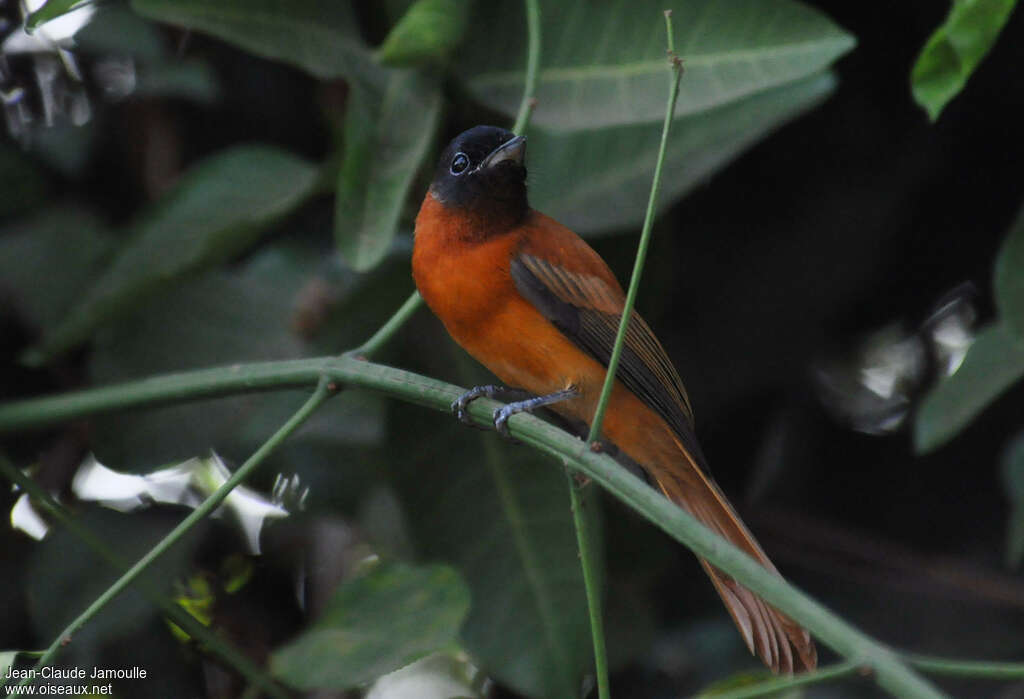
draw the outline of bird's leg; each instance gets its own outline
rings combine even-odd
[[[535,409],[573,398],[580,394],[574,386],[549,394],[530,398],[516,402],[510,403],[494,411],[494,427],[504,437],[511,438],[507,424],[510,417],[521,412],[531,412]]]
[[[505,387],[496,385],[480,385],[472,388],[464,393],[452,403],[451,409],[460,422],[473,427],[477,427],[468,414],[468,405],[473,401],[481,397],[494,398],[501,398],[521,401],[533,397],[530,393],[522,389]]]

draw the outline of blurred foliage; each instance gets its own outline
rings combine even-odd
[[[1016,5],[1016,0],[953,0],[952,7],[946,20],[929,38],[912,69],[911,80],[913,94],[918,103],[926,110],[932,120],[937,119],[946,104],[959,93],[972,73],[991,48]]]
[[[366,683],[431,653],[448,648],[455,643],[460,625],[469,607],[469,592],[452,569],[441,566],[419,569],[396,563],[377,565],[367,572],[339,586],[321,617],[302,635],[274,653],[271,666],[275,674],[291,686],[303,689],[353,687]]]
[[[416,65],[440,61],[459,45],[466,28],[470,0],[416,0],[390,31],[378,50],[377,55],[383,64],[396,67]]]
[[[1019,568],[1024,556],[1024,435],[1018,435],[1007,447],[1003,457],[1003,479],[1007,495],[1011,503],[1011,509],[1007,532],[1007,552],[1006,559],[1009,566],[1013,568]]]
[[[623,2],[542,2],[543,50],[528,156],[533,205],[589,237],[620,274],[629,266],[638,229],[647,199],[665,96],[663,8],[672,6],[684,74],[641,308],[681,367],[698,410],[700,437],[726,491],[751,495],[736,500],[788,576],[883,639],[925,651],[1010,658],[1024,656],[1021,583],[997,568],[1020,555],[1019,449],[1001,448],[1021,427],[1023,227],[1018,218],[997,257],[996,246],[1020,202],[1020,49],[1004,40],[975,72],[1003,24],[1020,33],[1007,4],[958,3],[915,67],[915,94],[937,110],[965,90],[931,131],[906,93],[906,67],[940,18],[933,3],[899,5],[882,24],[871,7],[783,0]],[[103,3],[75,41],[82,81],[92,100],[86,124],[35,118],[26,139],[0,141],[0,400],[205,366],[336,353],[363,342],[413,290],[408,268],[413,219],[443,142],[473,123],[509,124],[522,94],[526,23],[519,0],[362,2],[307,0],[135,0]],[[263,550],[243,591],[219,597],[210,612],[212,626],[297,686],[361,684],[439,648],[445,650],[373,684],[373,699],[395,699],[398,686],[470,686],[457,645],[496,687],[489,696],[564,697],[586,685],[591,648],[564,475],[528,449],[469,432],[448,418],[348,390],[330,401],[275,455],[252,486],[269,492],[275,474],[296,475],[310,492],[305,511],[267,525]],[[744,686],[755,666],[690,556],[615,503],[593,512],[607,559],[606,602],[616,695],[644,697],[691,695],[716,678],[719,688]],[[168,508],[122,516],[73,500],[66,487],[88,451],[121,472],[146,473],[211,449],[238,464],[302,401],[295,392],[241,396],[96,417],[82,424],[5,439],[2,446],[75,508],[78,519],[135,557],[182,514]],[[916,407],[915,438],[920,449],[950,446],[915,460],[904,435],[870,438],[835,425],[816,405],[805,374],[833,346],[854,347],[870,329],[916,317],[965,277],[987,289],[995,258],[993,309],[981,301],[983,327],[959,370]],[[40,648],[114,577],[57,529],[38,545],[8,530],[0,547],[0,648]],[[119,696],[237,696],[245,689],[231,674],[176,638],[146,602],[130,591],[74,640],[61,662],[146,666],[158,680],[115,686]],[[467,372],[437,323],[422,313],[386,349],[386,361],[466,384],[488,378]],[[169,591],[238,553],[239,543],[214,521],[173,552],[153,580]],[[10,60],[11,73],[34,96],[37,58],[29,53]],[[805,696],[876,696],[854,680],[804,691]],[[918,551],[914,573],[887,560],[884,541]],[[383,559],[377,570],[352,578],[351,562],[373,550]],[[808,521],[790,528],[771,518],[780,507],[803,511]],[[874,566],[849,564],[845,552],[869,548]],[[949,681],[952,695],[979,696],[978,685]],[[76,4],[50,0],[44,14]],[[1005,494],[995,470],[1004,460]]]
[[[922,403],[915,423],[915,443],[919,451],[925,452],[935,448],[952,438],[990,404],[1024,376],[1024,283],[1024,211],[1013,225],[996,260],[993,276],[994,297],[1001,318],[979,333],[956,373],[939,384]]]

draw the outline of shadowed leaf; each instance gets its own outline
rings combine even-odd
[[[558,467],[526,449],[503,444],[495,435],[477,436],[451,421],[440,431],[436,422],[424,425],[419,438],[407,428],[402,437],[409,452],[394,459],[393,484],[402,499],[420,555],[449,561],[459,569],[471,589],[473,604],[461,634],[463,644],[489,675],[528,697],[575,697],[584,671],[590,661],[591,649],[585,594],[565,480]]]
[[[345,153],[339,176],[336,201],[335,232],[338,249],[348,263],[357,271],[366,271],[378,265],[387,253],[397,230],[400,216],[419,165],[427,153],[439,121],[441,102],[440,88],[434,79],[410,70],[385,70],[375,82],[359,80],[352,83],[344,127]]]
[[[999,309],[1001,321],[1020,338],[1024,339],[1024,209],[1022,209],[1009,232],[996,261],[993,282],[994,286],[995,300]]]
[[[212,35],[258,55],[295,65],[320,78],[335,78],[361,69],[369,60],[359,37],[351,3],[347,0],[324,2],[320,0],[132,0],[132,8],[145,16]]]
[[[535,129],[529,130],[528,166],[532,205],[582,234],[604,233],[642,224],[660,139],[660,130],[649,124],[591,131],[559,132]],[[708,111],[677,118],[667,150],[660,203],[663,209],[778,125],[819,103],[834,88],[835,80],[827,73],[780,87]]]
[[[460,41],[465,31],[470,0],[417,0],[407,11],[392,29],[378,50],[378,57],[383,64],[391,66],[410,66],[442,61]]]
[[[926,397],[919,408],[914,424],[914,439],[917,452],[924,453],[933,450],[950,440],[972,421],[992,402],[1024,376],[1024,342],[1002,324],[994,324],[979,332],[959,368],[953,375],[939,383]]]
[[[1002,473],[1005,492],[1011,504],[1011,508],[1008,525],[1006,561],[1009,567],[1018,568],[1024,558],[1024,433],[1016,437],[1005,450],[1002,459]]]
[[[469,607],[469,590],[455,571],[445,566],[413,567],[397,563],[380,564],[368,573],[340,585],[321,618],[304,634],[272,655],[271,665],[273,673],[289,685],[302,689],[356,687],[406,665],[433,652],[453,646],[460,626]]]
[[[28,353],[24,359],[31,363],[41,363],[87,339],[96,328],[128,310],[137,307],[157,291],[171,284],[184,275],[242,252],[255,242],[266,227],[296,207],[312,193],[316,180],[317,170],[304,160],[278,149],[262,146],[241,146],[215,155],[189,171],[174,189],[134,226],[134,232],[108,267],[55,330],[44,337],[42,344]]]
[[[662,12],[671,7],[677,35],[675,45],[685,67],[676,112],[677,117],[700,113],[822,71],[833,61],[854,46],[854,39],[820,12],[788,0],[744,0],[725,3],[706,0],[664,2],[657,0],[596,2],[579,0],[544,5],[542,14],[543,62],[539,75],[538,104],[531,123],[544,129],[575,130],[661,121],[664,114],[669,71],[666,55]],[[469,34],[487,39],[468,43],[457,60],[468,88],[475,97],[511,116],[516,113],[522,93],[524,80],[521,31],[502,31],[506,27],[518,28],[524,25],[521,3],[507,0],[479,4]]]

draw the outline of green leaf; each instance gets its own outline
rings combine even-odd
[[[359,80],[352,82],[344,128],[345,151],[338,182],[335,218],[335,232],[338,249],[354,270],[363,271],[373,268],[385,257],[396,233],[401,213],[417,170],[428,151],[439,122],[441,95],[437,81],[414,71],[388,70],[379,81]]]
[[[132,0],[132,7],[144,16],[212,35],[258,55],[295,65],[322,79],[336,78],[354,71],[358,72],[371,61],[359,35],[350,0],[326,2],[319,0]]]
[[[368,573],[340,585],[321,618],[299,638],[274,653],[271,660],[273,674],[291,686],[306,690],[321,688],[350,688],[366,683],[438,650],[452,647],[470,604],[469,590],[456,572],[445,566],[435,565],[417,568],[398,563],[380,564]]]
[[[321,289],[335,303],[344,306],[363,289],[358,285],[336,290],[317,267],[323,264],[323,252],[276,245],[229,269],[213,269],[179,284],[172,293],[161,294],[98,335],[89,363],[89,376],[94,383],[107,384],[173,371],[254,360],[292,359],[307,355],[314,349],[297,327],[298,306],[309,289]],[[99,417],[92,422],[92,448],[100,462],[134,466],[144,471],[214,449],[227,458],[242,461],[291,415],[301,398],[291,392],[245,395]],[[350,502],[359,495],[359,486],[377,475],[363,453],[383,439],[384,401],[378,394],[347,390],[320,408],[294,437],[281,447],[263,472],[271,474],[276,466],[290,473],[298,471],[306,485],[311,474],[331,476],[315,494],[325,500]],[[375,288],[376,299],[359,299],[358,308],[332,315],[324,323],[335,341],[331,351],[354,345],[368,334],[368,321],[356,313],[362,310],[377,323],[407,290],[400,287],[390,294]],[[336,466],[338,462],[351,462],[340,474]],[[395,286],[395,274],[389,274],[384,280]]]
[[[652,124],[567,133],[530,129],[527,161],[532,205],[582,234],[599,234],[641,225],[644,215],[660,138],[660,129]],[[823,100],[836,83],[830,74],[821,74],[706,111],[677,119],[666,155],[659,206],[662,210],[771,130]]]
[[[137,307],[184,275],[236,255],[251,246],[269,225],[295,208],[312,193],[316,183],[317,171],[310,163],[278,149],[262,146],[241,146],[215,155],[189,171],[175,188],[134,226],[134,232],[105,272],[86,293],[64,321],[24,358],[28,363],[41,363],[89,338],[96,328],[132,308]]]
[[[31,208],[44,199],[50,187],[44,174],[39,166],[19,149],[9,144],[0,144],[0,217],[6,217]]]
[[[911,85],[914,98],[926,110],[933,121],[937,119],[945,105],[959,93],[974,70],[991,48],[1014,8],[1017,0],[954,0],[952,8],[946,20],[927,41],[911,72]]]
[[[48,0],[41,8],[30,13],[26,20],[25,24],[28,31],[33,31],[43,24],[51,20],[61,16],[86,5],[92,4],[95,0]]]
[[[391,30],[378,50],[378,58],[383,64],[391,66],[412,66],[441,61],[458,45],[465,31],[471,0],[417,0]]]
[[[923,400],[915,419],[914,432],[915,447],[918,453],[925,453],[942,445],[954,437],[991,403],[1024,376],[1024,342],[1002,324],[993,324],[981,331],[968,351],[961,366],[953,375],[939,383]]]
[[[1001,321],[1020,338],[1024,338],[1024,209],[1022,209],[1009,232],[996,261],[994,273],[994,286],[995,300],[999,310]]]
[[[10,297],[23,316],[41,329],[50,329],[59,322],[108,259],[113,249],[115,240],[102,222],[91,212],[66,203],[60,203],[46,211],[21,219],[0,229],[0,286]]]
[[[547,129],[568,130],[589,129],[662,121],[670,69],[665,54],[663,11],[671,7],[677,33],[676,46],[685,66],[676,113],[679,117],[704,112],[769,89],[818,73],[854,46],[854,39],[820,12],[789,0],[736,0],[732,2],[643,0],[596,3],[586,0],[546,5],[542,15],[542,59],[533,124]],[[484,40],[468,42],[458,59],[468,90],[483,102],[513,116],[518,108],[524,84],[522,6],[517,1],[479,3],[469,33]]]
[[[1002,459],[1002,472],[1004,488],[1011,505],[1011,510],[1008,525],[1006,558],[1008,567],[1018,568],[1024,558],[1024,432],[1016,437],[1004,451]]]
[[[503,443],[494,435],[475,435],[446,417],[441,424],[411,414],[397,419],[402,428],[400,451],[391,458],[392,481],[410,521],[409,530],[422,557],[449,561],[460,570],[472,592],[473,605],[462,631],[462,643],[488,674],[527,697],[577,697],[581,679],[592,658],[586,599],[565,478],[556,465],[532,452]],[[600,528],[592,525],[591,530],[598,536]]]

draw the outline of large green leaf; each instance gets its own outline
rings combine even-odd
[[[1024,341],[1003,325],[997,323],[982,330],[968,351],[962,364],[953,375],[939,383],[926,397],[919,408],[914,425],[915,448],[922,453],[935,449],[954,437],[992,402],[1024,376]]]
[[[929,38],[911,72],[912,91],[916,100],[928,113],[932,120],[937,119],[945,105],[961,91],[972,73],[991,48],[1016,5],[1016,0],[954,0],[952,8],[946,20]]]
[[[313,192],[317,176],[317,170],[306,161],[278,149],[262,146],[241,146],[214,156],[189,171],[176,188],[134,226],[134,232],[105,272],[84,295],[65,320],[24,358],[31,363],[43,362],[87,339],[96,328],[129,309],[137,307],[158,291],[184,275],[242,252],[255,242],[266,227],[296,207]]]
[[[106,227],[93,213],[75,206],[64,203],[40,213],[26,217],[0,229],[0,287],[26,319],[42,329],[53,328],[73,304],[112,252],[115,240]]]
[[[273,673],[289,685],[302,689],[334,688],[343,689],[361,685],[436,651],[452,647],[470,603],[469,589],[453,569],[438,565],[416,568],[397,563],[379,565],[369,572],[339,586],[321,618],[304,634],[273,654],[271,664]]]
[[[671,7],[677,34],[676,49],[685,65],[676,114],[680,116],[700,113],[819,72],[854,45],[854,39],[819,12],[789,0],[737,0],[729,3],[712,0],[673,0],[608,1],[576,0],[564,3],[547,3],[542,9],[543,45],[534,124],[548,129],[573,130],[625,125],[662,120],[669,78],[663,11]],[[478,4],[469,33],[482,39],[467,43],[457,62],[471,94],[510,115],[516,113],[523,90],[523,11],[520,1],[503,0]]]
[[[369,60],[359,36],[350,0],[132,0],[132,7],[145,16],[216,36],[255,54],[295,65],[320,78],[335,78],[361,69]]]
[[[39,202],[46,196],[49,185],[40,167],[19,149],[11,144],[3,143],[0,147],[0,217],[6,217],[30,208]]]
[[[1024,209],[1022,209],[1008,234],[996,261],[994,275],[994,284],[995,300],[999,309],[1001,321],[1019,337],[1024,339]]]
[[[403,501],[417,547],[426,558],[447,560],[457,567],[471,588],[473,605],[462,631],[463,644],[489,675],[529,697],[577,697],[580,679],[590,660],[591,650],[586,603],[565,479],[558,466],[525,449],[505,444],[494,434],[480,435],[457,424],[451,417],[444,423],[411,418],[402,421],[402,438],[391,467],[395,487]]]
[[[427,153],[438,125],[441,105],[441,94],[436,80],[411,70],[381,70],[378,80],[353,80],[346,112],[345,128],[345,154],[339,176],[336,203],[335,230],[338,249],[354,270],[363,271],[373,268],[385,257],[397,230],[400,215],[419,165]]]
[[[378,56],[383,64],[393,66],[407,66],[438,62],[444,59],[459,42],[465,30],[471,0],[417,0],[406,12],[392,29],[378,50]]]
[[[214,269],[181,283],[172,293],[161,294],[98,335],[89,365],[91,381],[103,384],[193,368],[248,361],[297,358],[312,353],[335,352],[363,340],[371,330],[362,312],[377,322],[408,292],[400,286],[389,295],[373,287],[374,299],[361,296],[363,284],[336,285],[324,268],[322,252],[275,245],[230,270]],[[237,396],[95,418],[92,423],[92,447],[100,461],[116,468],[146,470],[214,449],[226,458],[241,462],[286,420],[303,398],[292,391]],[[310,477],[325,479],[314,493],[316,499],[352,504],[364,483],[377,475],[363,453],[383,439],[384,404],[380,395],[347,390],[320,408],[276,454],[264,472],[270,474],[276,466],[289,472],[299,471],[308,486]],[[324,331],[330,330],[329,348],[320,344],[314,328],[299,319],[309,293],[322,293],[338,310],[324,319]],[[396,287],[393,273],[382,279]]]
[[[640,224],[644,216],[661,133],[656,124],[644,124],[610,129],[574,132],[553,132],[533,128],[529,133],[528,164],[532,205],[582,234],[602,233]],[[667,150],[659,205],[664,208],[730,159],[780,124],[821,101],[834,87],[834,79],[826,73],[760,93],[717,108],[677,119]]]

